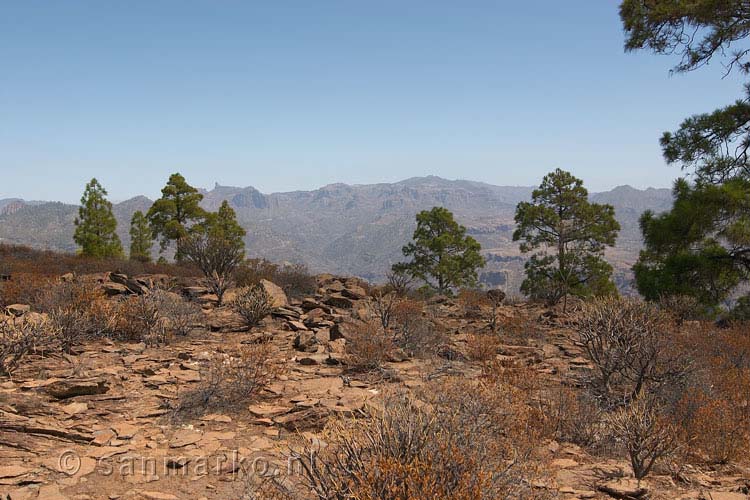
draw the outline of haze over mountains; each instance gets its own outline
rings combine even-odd
[[[401,248],[410,238],[415,226],[414,217],[418,211],[436,206],[446,206],[481,244],[488,261],[482,276],[484,282],[515,292],[522,278],[524,258],[519,252],[517,243],[512,242],[513,220],[516,204],[530,198],[533,187],[498,186],[465,180],[449,180],[431,176],[407,179],[402,182],[365,185],[331,184],[315,190],[264,194],[252,187],[217,186],[204,193],[203,207],[215,211],[224,199],[237,211],[238,221],[249,231],[246,240],[248,256],[307,264],[313,271],[357,275],[373,281],[381,280],[393,263],[401,259]],[[0,242],[14,243],[72,252],[76,250],[72,235],[78,206],[56,202],[28,202],[17,199],[0,200]],[[639,190],[628,186],[620,186],[610,191],[592,194],[591,201],[612,204],[622,228],[616,248],[608,252],[607,257],[615,267],[615,278],[622,290],[629,290],[630,268],[641,246],[638,218],[647,208],[659,212],[670,208],[672,199],[670,189]],[[152,202],[143,195],[113,205],[119,234],[126,250],[129,246],[129,221],[135,210],[147,211]]]

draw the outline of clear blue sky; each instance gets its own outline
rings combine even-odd
[[[331,182],[364,183],[387,182],[429,174],[507,185],[537,185],[544,174],[556,167],[572,170],[594,191],[627,183],[638,187],[669,186],[680,170],[664,164],[657,141],[663,130],[674,129],[684,117],[730,103],[742,93],[738,78],[722,79],[719,64],[687,75],[668,76],[674,59],[645,53],[625,54],[616,1],[587,0],[506,2],[413,0],[342,1],[189,1],[145,0],[133,2],[0,0],[0,197],[78,201],[85,181],[96,175],[117,201],[142,193],[155,198],[170,172],[181,171],[194,186],[252,185],[265,192],[315,188]]]

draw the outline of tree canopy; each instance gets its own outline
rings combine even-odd
[[[121,257],[123,253],[122,245],[116,231],[117,223],[112,211],[112,205],[106,198],[107,192],[94,177],[86,186],[82,197],[78,216],[74,222],[76,227],[73,240],[81,247],[81,254],[90,257]]]
[[[580,179],[567,172],[558,169],[545,176],[539,188],[532,192],[532,202],[522,202],[518,204],[515,217],[517,228],[512,236],[514,241],[521,241],[520,250],[525,253],[540,249],[525,263],[526,277],[520,290],[531,297],[555,303],[571,294],[578,296],[601,295],[612,293],[615,288],[610,279],[612,268],[603,258],[604,247],[614,245],[620,226],[614,216],[614,208],[610,205],[601,205],[588,202],[588,193]]]
[[[162,253],[172,242],[176,242],[187,236],[191,227],[203,221],[206,215],[205,211],[199,205],[203,197],[196,188],[190,186],[182,175],[176,173],[171,175],[166,185],[161,191],[162,197],[154,202],[148,211],[146,216],[151,226],[154,238],[159,238]],[[177,244],[176,260],[182,260],[182,254]]]
[[[151,258],[152,240],[153,242],[152,232],[145,215],[140,211],[136,211],[131,218],[130,235],[131,240],[129,256],[131,260],[136,260],[144,262],[149,262]]]
[[[733,103],[711,112],[695,115],[684,120],[677,131],[663,133],[661,144],[665,160],[690,172],[690,178],[677,180],[674,189],[674,206],[670,212],[658,216],[647,212],[640,220],[646,247],[634,269],[639,291],[648,298],[655,299],[665,295],[689,295],[698,299],[704,306],[713,307],[730,295],[735,288],[749,280],[750,232],[750,168],[748,154],[750,147],[750,85],[746,85],[744,95]],[[672,71],[680,73],[690,71],[717,60],[723,64],[724,75],[736,70],[745,76],[750,73],[750,49],[747,42],[750,35],[750,3],[741,0],[624,0],[619,10],[626,34],[626,50],[648,49],[658,54],[677,54],[681,59]]]
[[[404,262],[393,265],[393,272],[405,274],[423,281],[429,287],[441,293],[450,293],[453,288],[477,285],[477,270],[485,265],[485,259],[480,255],[481,246],[474,238],[466,235],[466,228],[458,224],[450,211],[442,207],[435,207],[428,211],[424,210],[416,215],[417,227],[413,235],[413,241],[402,248],[404,256],[413,258],[410,262]]]

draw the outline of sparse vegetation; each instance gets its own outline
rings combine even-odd
[[[276,264],[264,259],[247,259],[235,270],[235,280],[238,286],[245,287],[259,284],[261,280],[265,279],[279,285],[289,297],[298,298],[314,294],[317,289],[316,279],[303,264]]]
[[[24,358],[31,353],[39,350],[43,350],[50,345],[55,336],[54,328],[50,325],[43,321],[14,321],[0,320],[0,375],[11,376]]]
[[[234,310],[242,317],[246,325],[250,327],[255,326],[273,311],[273,303],[271,298],[262,285],[256,285],[251,287],[247,287],[241,290],[231,305]]]
[[[198,417],[207,411],[235,411],[241,407],[245,407],[258,399],[262,391],[282,372],[282,368],[274,358],[273,348],[268,343],[240,347],[237,351],[215,353],[201,366],[201,382],[197,388],[183,393],[174,409],[174,417],[178,419]]]

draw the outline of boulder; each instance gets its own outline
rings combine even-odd
[[[102,288],[106,295],[111,297],[124,294],[128,294],[130,293],[129,289],[125,286],[121,284],[113,282],[106,282],[102,284]]]
[[[350,309],[354,306],[354,302],[352,299],[345,297],[341,294],[332,294],[323,299],[324,304],[334,307],[344,309]]]
[[[45,392],[56,399],[66,399],[79,396],[105,394],[109,389],[105,380],[98,378],[90,378],[88,379],[65,379],[56,381],[44,387]]]
[[[294,348],[299,351],[305,352],[309,352],[313,353],[317,351],[318,342],[313,332],[307,331],[300,331],[296,336],[293,343]]]
[[[349,323],[336,323],[329,329],[329,340],[334,341],[339,339],[343,339],[349,336],[352,332],[353,326]]]
[[[274,283],[263,278],[260,282],[260,284],[271,298],[272,300],[272,304],[274,308],[283,307],[287,306],[289,303],[288,299],[283,289]]]
[[[367,297],[367,292],[362,287],[355,285],[351,285],[341,291],[341,294],[345,297],[355,300],[359,300],[363,299]]]
[[[149,293],[149,288],[146,283],[141,280],[133,279],[122,273],[114,272],[116,273],[110,273],[108,277],[110,281],[121,285],[125,286],[130,293],[141,295]]]

